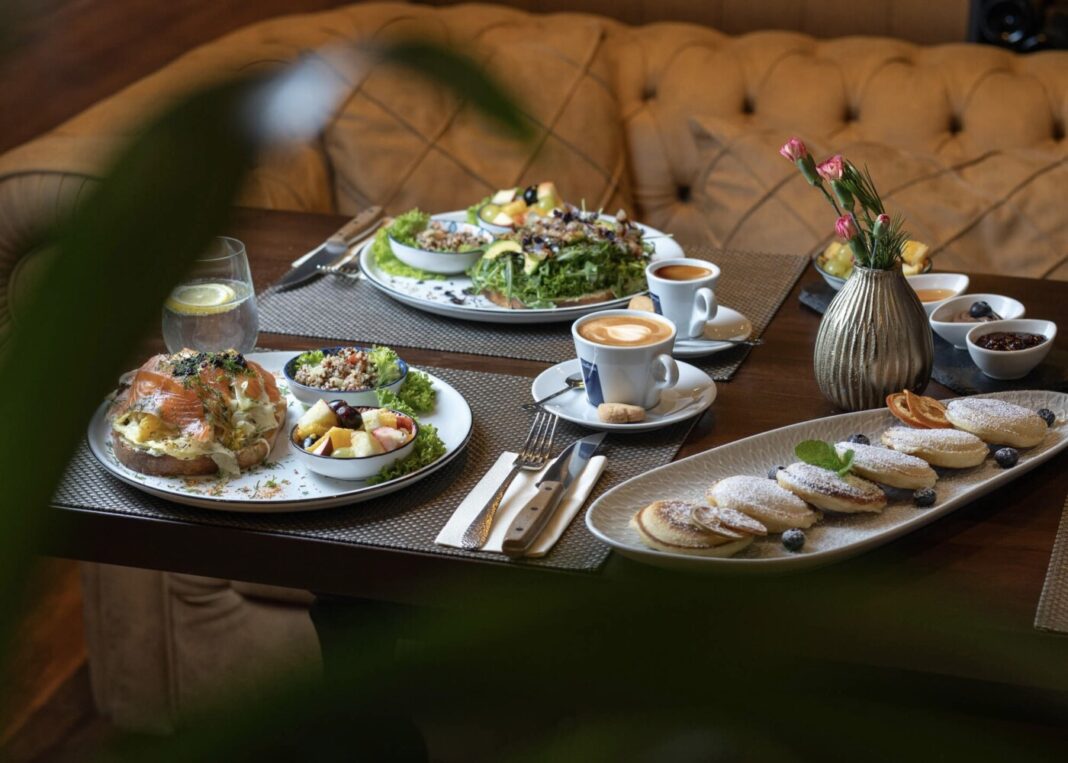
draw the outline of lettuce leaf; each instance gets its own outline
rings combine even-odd
[[[375,345],[368,354],[370,362],[375,371],[376,386],[383,386],[391,384],[401,377],[401,373],[398,354],[389,347]]]
[[[390,235],[399,242],[413,247],[416,242],[416,236],[428,227],[430,215],[421,211],[417,207],[395,217],[388,229]]]
[[[393,253],[389,243],[387,229],[379,229],[371,246],[371,253],[378,268],[383,272],[390,276],[412,278],[418,280],[444,280],[446,276],[427,272],[410,266],[400,261]]]
[[[380,406],[399,411],[413,418],[419,426],[412,453],[407,457],[383,469],[376,475],[368,480],[369,484],[377,484],[398,478],[429,465],[445,454],[445,446],[434,425],[419,422],[417,412],[431,410],[434,406],[434,392],[427,376],[417,371],[410,371],[408,378],[402,387],[400,396],[388,390],[381,389],[376,392]],[[425,407],[427,394],[431,395],[429,405]]]
[[[473,225],[478,225],[478,218],[477,213],[478,209],[491,201],[492,196],[487,196],[475,204],[467,208],[466,215],[466,222]]]

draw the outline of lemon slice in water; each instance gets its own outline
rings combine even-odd
[[[225,312],[232,308],[237,295],[233,288],[223,283],[198,283],[178,286],[172,293],[165,304],[167,308],[177,313],[191,315],[201,315]]]

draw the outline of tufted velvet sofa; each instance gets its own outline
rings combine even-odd
[[[502,186],[554,179],[566,198],[612,209],[624,207],[639,219],[689,241],[810,256],[831,240],[833,224],[822,201],[776,151],[787,137],[798,134],[819,155],[841,152],[870,167],[891,208],[905,216],[914,236],[931,244],[936,267],[1068,279],[1068,221],[1063,202],[1068,180],[1068,52],[1019,57],[996,49],[958,44],[922,47],[892,39],[858,37],[822,40],[791,32],[758,32],[733,38],[706,27],[677,23],[632,27],[591,15],[533,15],[491,6],[429,7],[369,2],[315,15],[283,18],[249,27],[195,50],[43,136],[0,157],[0,321],[6,324],[32,265],[39,232],[92,184],[111,153],[147,113],[195,84],[256,68],[277,66],[341,41],[405,34],[428,35],[471,51],[518,93],[538,137],[532,146],[503,140],[464,103],[385,68],[361,73],[335,68],[351,93],[321,137],[264,159],[242,193],[241,204],[282,209],[351,213],[376,203],[395,213],[417,205],[433,210],[458,208]],[[95,692],[102,709],[124,726],[166,731],[189,703],[211,692],[220,676],[253,679],[256,666],[275,655],[313,666],[318,656],[303,594],[186,576],[86,566],[86,609]]]

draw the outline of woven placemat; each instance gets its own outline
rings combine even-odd
[[[529,325],[490,324],[441,317],[404,305],[378,290],[364,279],[321,277],[302,287],[282,293],[268,289],[258,297],[260,329],[264,332],[348,341],[364,344],[381,344],[557,363],[575,357],[569,322]],[[807,265],[807,258],[791,255],[729,251],[698,247],[687,249],[688,255],[713,261],[723,269],[716,294],[721,303],[741,312],[753,323],[753,336],[761,335]],[[746,358],[751,348],[740,347],[702,358],[686,359],[709,373],[716,381],[728,381]]]
[[[166,518],[327,541],[501,561],[507,559],[501,554],[470,552],[436,545],[432,542],[451,514],[503,451],[519,447],[529,428],[532,416],[518,407],[520,402],[528,399],[531,380],[524,377],[447,369],[427,369],[459,390],[473,407],[474,431],[465,453],[439,471],[405,490],[363,503],[312,512],[262,515],[210,511],[181,505],[142,493],[105,472],[84,444],[73,459],[52,503],[58,506],[85,508],[149,518]],[[656,431],[634,435],[614,434],[605,439],[607,466],[590,500],[617,483],[672,460],[695,420],[690,420]],[[520,563],[561,569],[593,571],[601,566],[610,550],[588,532],[581,513],[547,556]],[[590,432],[561,420],[553,451]]]
[[[1068,351],[1053,348],[1045,360],[1024,378],[1015,380],[999,380],[988,377],[977,367],[966,350],[959,350],[936,334],[933,336],[934,346],[934,365],[931,376],[935,381],[961,395],[966,395],[1017,390],[1047,390],[1068,392]],[[801,291],[799,299],[804,305],[821,314],[825,312],[836,292],[824,282],[805,285]]]
[[[1034,623],[1035,629],[1064,633],[1068,634],[1068,498],[1066,498],[1037,610]]]

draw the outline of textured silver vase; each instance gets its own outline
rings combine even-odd
[[[858,266],[830,304],[821,322],[815,345],[814,358],[815,377],[823,394],[840,408],[848,410],[862,410],[884,405],[888,394],[906,389],[921,393],[930,379],[933,363],[933,343],[931,331],[924,308],[898,266],[890,270],[873,270]]]

